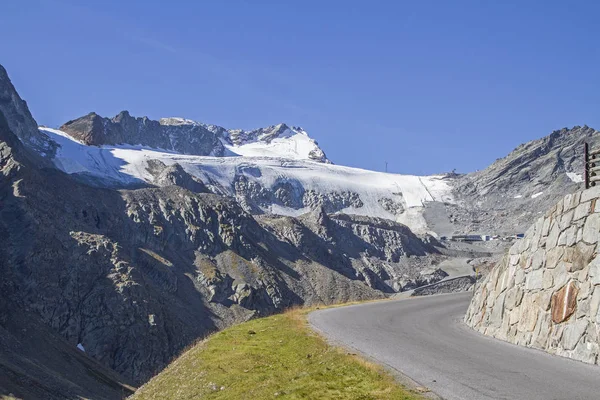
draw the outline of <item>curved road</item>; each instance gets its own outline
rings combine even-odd
[[[468,328],[462,321],[472,293],[459,293],[401,300],[377,302],[315,311],[308,316],[311,325],[331,340],[346,347],[350,347],[400,372],[445,399],[477,399],[576,400],[600,399],[600,367],[585,364],[524,347],[514,345],[484,336]]]

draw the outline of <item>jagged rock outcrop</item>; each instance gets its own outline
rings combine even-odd
[[[13,132],[21,140],[37,150],[38,153],[45,155],[51,155],[55,149],[55,147],[46,135],[39,131],[37,124],[30,112],[25,101],[21,99],[10,80],[6,71],[2,65],[0,65],[0,111],[3,115],[8,129]]]
[[[154,177],[153,181],[157,186],[162,187],[170,186],[172,185],[181,187],[196,193],[210,193],[210,191],[202,181],[186,172],[180,164],[176,163],[168,166],[159,160],[149,160],[147,169]]]
[[[477,284],[474,296],[465,318],[467,324],[482,333],[517,344],[540,349],[555,354],[594,364],[599,362],[600,346],[600,259],[597,254],[600,237],[600,188],[593,188],[565,196],[530,228],[523,239],[516,242],[504,257],[485,279]]]
[[[357,193],[349,191],[340,191],[320,192],[311,189],[306,190],[300,181],[284,177],[278,177],[270,187],[266,187],[246,175],[251,172],[248,166],[242,165],[238,170],[233,182],[234,195],[239,203],[249,212],[255,214],[263,214],[263,210],[271,208],[275,205],[297,210],[307,209],[316,210],[323,208],[329,213],[338,212],[350,207],[361,208],[364,204]]]
[[[154,148],[169,150],[185,154],[223,156],[225,151],[219,136],[209,130],[201,124],[195,123],[180,123],[167,120],[156,121],[145,117],[133,117],[126,110],[111,118],[102,117],[93,112],[83,117],[66,122],[60,129],[87,145],[113,145],[120,144],[141,145]]]

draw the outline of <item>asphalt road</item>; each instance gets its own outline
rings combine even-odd
[[[600,367],[585,364],[531,349],[506,343],[477,333],[461,322],[470,301],[471,292],[391,301],[386,301],[315,311],[308,316],[312,326],[334,342],[356,350],[400,372],[445,399],[496,399],[555,400],[600,399]]]

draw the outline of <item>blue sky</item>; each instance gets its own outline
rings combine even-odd
[[[304,127],[335,163],[382,171],[387,160],[391,172],[425,174],[456,170],[466,172],[483,168],[521,143],[547,135],[554,129],[586,124],[600,130],[600,1],[340,1],[152,1],[4,0],[0,17],[0,59],[23,98],[27,100],[38,123],[55,126],[92,111],[110,117],[127,108],[133,115],[152,117],[180,116],[232,128],[254,128],[282,122]]]

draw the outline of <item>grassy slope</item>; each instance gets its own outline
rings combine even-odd
[[[377,366],[330,346],[307,326],[305,311],[295,310],[287,313],[250,321],[219,332],[192,348],[135,393],[133,399],[268,399],[273,398],[296,399],[420,399],[419,395],[414,394],[398,385],[393,378]]]

